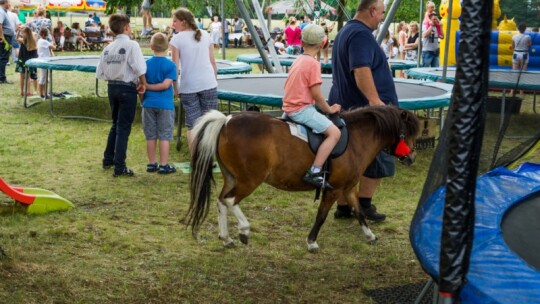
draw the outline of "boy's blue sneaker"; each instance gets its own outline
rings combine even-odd
[[[176,168],[173,166],[171,166],[168,164],[164,165],[161,165],[160,164],[158,173],[161,174],[168,174],[176,172]]]
[[[146,171],[151,173],[153,172],[157,172],[159,169],[158,163],[149,163],[151,164],[147,164],[147,168]]]

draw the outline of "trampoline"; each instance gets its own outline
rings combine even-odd
[[[417,62],[413,61],[397,59],[390,59],[389,62],[393,73],[397,70],[405,70],[417,67]],[[258,54],[246,54],[237,56],[236,60],[244,63],[263,64],[262,57]],[[296,55],[278,55],[278,58],[281,65],[286,67],[286,68],[290,67],[298,56]],[[332,70],[331,62],[332,62],[330,57],[328,64],[321,61],[321,68]],[[272,59],[270,56],[269,58],[271,61]]]
[[[474,238],[467,281],[460,294],[463,303],[540,303],[540,242],[538,238],[540,233],[540,164],[525,163],[514,171],[499,167],[483,175],[477,179],[476,192]],[[441,242],[442,220],[446,190],[442,188],[432,194],[415,216],[411,231],[413,247],[425,271],[435,278],[439,277],[439,257]]]
[[[48,92],[53,92],[53,85],[52,70],[67,71],[75,71],[95,73],[100,56],[98,55],[91,55],[87,56],[63,56],[42,58],[30,59],[26,64],[30,67],[40,68],[49,70],[48,88]],[[226,60],[220,60],[216,60],[219,75],[238,74],[249,74],[253,68],[248,64]],[[53,98],[52,94],[49,94],[50,108],[49,107],[51,115],[55,116],[53,106]],[[27,108],[42,101],[40,101],[29,104],[26,95],[24,98],[24,107]],[[100,97],[98,90],[99,81],[96,78],[95,92],[98,97]],[[80,117],[64,117],[67,118],[79,118],[94,119],[89,117]],[[151,57],[149,56],[145,56],[145,60]],[[25,87],[25,93],[27,92]]]
[[[262,57],[258,54],[243,54],[245,55],[241,55],[237,56],[236,60],[240,62],[251,64],[263,64]],[[281,65],[287,68],[291,66],[296,58],[299,56],[297,55],[277,55],[278,59]],[[331,60],[327,63],[325,63],[321,61],[321,68],[326,69],[331,69]],[[269,57],[270,61],[272,61],[272,57],[270,55]]]
[[[489,71],[489,88],[512,89],[516,88],[521,90],[540,91],[540,71],[524,71],[520,72],[515,70],[503,69],[494,69]],[[406,74],[411,77],[417,79],[421,79],[435,81],[442,81],[443,68],[413,68],[406,71]],[[455,81],[456,68],[454,67],[447,68],[446,81],[448,83],[454,83]]]
[[[534,91],[533,102],[533,112],[537,114],[536,107],[536,92],[540,91],[540,71],[528,71],[530,70],[520,72],[515,70],[503,69],[493,69],[489,71],[489,88],[494,89],[503,89],[503,98],[505,95],[505,90],[514,89],[530,91]],[[442,81],[443,68],[413,68],[406,71],[407,76],[417,79],[436,81]],[[454,83],[455,81],[456,67],[449,67],[447,70],[445,83]]]
[[[218,77],[218,99],[261,105],[280,107],[282,106],[283,88],[288,74],[267,74],[265,75],[248,75],[226,76]],[[452,85],[443,83],[430,82],[407,79],[394,79],[396,87],[400,107],[410,110],[440,108],[448,106],[451,95]],[[323,96],[328,96],[332,83],[331,75],[322,75],[323,82],[321,88]]]
[[[282,108],[283,88],[288,75],[286,74],[272,74],[256,75],[252,74],[250,75],[222,76],[218,77],[218,99],[231,102],[239,102],[245,104],[261,105]],[[394,79],[400,106],[405,109],[412,110],[442,108],[448,106],[451,98],[452,85],[443,83],[429,82],[407,79]],[[331,75],[322,75],[323,82],[321,88],[323,96],[328,96],[332,83],[332,79]],[[183,124],[183,108],[180,106],[180,114],[178,117],[178,130],[177,134],[181,134],[181,128]],[[176,146],[177,150],[180,150],[180,136],[178,136]],[[442,110],[439,118],[442,122]]]

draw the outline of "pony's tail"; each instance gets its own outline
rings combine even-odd
[[[190,206],[186,218],[187,220],[186,225],[191,225],[192,229],[192,234],[196,236],[198,229],[208,214],[210,202],[211,187],[214,182],[212,174],[213,157],[217,149],[217,145],[218,137],[223,126],[227,122],[227,117],[222,113],[215,110],[211,110],[201,117],[197,122],[191,132],[193,140],[192,147],[190,189]]]

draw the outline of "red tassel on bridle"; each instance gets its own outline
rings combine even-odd
[[[400,140],[395,149],[394,153],[397,157],[401,157],[408,156],[411,152],[411,150],[407,145],[404,139],[404,135],[400,135]]]

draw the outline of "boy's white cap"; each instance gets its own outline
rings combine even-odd
[[[324,30],[321,26],[314,24],[310,24],[303,29],[301,33],[302,35],[302,40],[303,42],[308,44],[313,45],[321,44],[324,38],[325,34]]]

